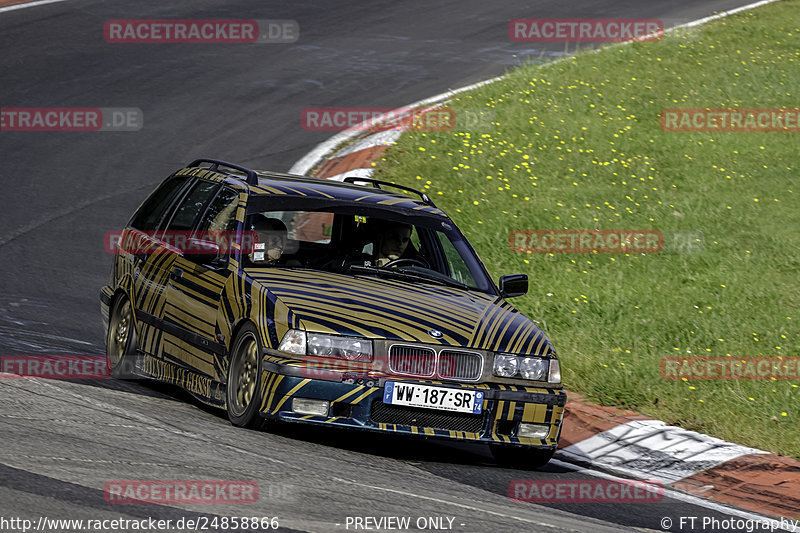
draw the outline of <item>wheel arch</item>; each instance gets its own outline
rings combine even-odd
[[[133,282],[130,276],[126,274],[120,281],[114,289],[109,304],[109,318],[117,301],[121,295],[127,297],[131,305],[131,311],[134,323],[134,333],[138,339],[138,337],[140,332],[136,330],[139,326],[139,322],[137,319],[137,309],[135,301],[133,297]]]
[[[260,331],[257,324],[249,317],[240,317],[232,324],[230,337],[226,345],[226,352],[225,356],[229,363],[234,342],[238,336],[241,330],[245,325],[249,324],[253,326],[257,333],[260,342],[261,340]]]

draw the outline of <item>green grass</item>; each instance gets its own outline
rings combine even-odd
[[[532,279],[529,295],[511,301],[543,327],[560,353],[566,387],[607,405],[627,407],[674,424],[736,442],[800,458],[800,381],[666,381],[659,376],[659,361],[665,356],[800,356],[800,182],[800,132],[702,133],[664,132],[658,117],[664,108],[774,108],[800,105],[800,1],[785,1],[717,21],[702,27],[669,34],[661,41],[611,47],[545,66],[526,66],[509,73],[504,80],[461,95],[449,105],[458,113],[481,113],[483,125],[460,131],[406,133],[377,165],[375,177],[424,188],[464,231],[495,278],[501,274],[524,272]],[[508,249],[509,231],[529,228],[548,229],[571,228],[689,230],[703,232],[703,248],[692,253],[617,254],[519,254]]]

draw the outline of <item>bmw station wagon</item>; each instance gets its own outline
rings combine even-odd
[[[505,300],[526,294],[529,280],[522,274],[500,276],[497,286],[461,231],[424,193],[400,185],[366,178],[348,178],[341,182],[254,170],[217,160],[200,159],[171,175],[144,201],[121,233],[108,284],[101,289],[101,311],[107,334],[107,355],[113,376],[149,378],[179,386],[203,402],[226,410],[232,425],[257,428],[272,420],[487,444],[498,463],[534,468],[547,463],[557,448],[566,396],[561,383],[559,360],[550,341],[537,325]]]

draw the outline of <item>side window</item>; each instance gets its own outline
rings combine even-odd
[[[179,176],[170,178],[163,182],[145,201],[136,211],[129,224],[133,228],[143,231],[148,231],[157,230],[159,222],[167,209],[178,194],[182,187],[188,180],[188,176]]]
[[[325,212],[309,212],[297,211],[290,214],[290,217],[286,216],[282,217],[289,230],[289,237],[294,240],[306,242],[330,243],[334,217],[333,213]]]
[[[472,287],[476,286],[475,280],[463,258],[450,240],[444,233],[437,231],[436,233],[441,243],[449,273],[452,278],[468,286]]]
[[[225,187],[212,202],[205,214],[204,219],[199,226],[199,231],[234,231],[236,228],[236,213],[239,203],[239,193],[232,189]]]
[[[239,203],[239,192],[224,186],[213,199],[203,214],[202,219],[198,225],[199,238],[203,240],[210,239],[215,241],[220,248],[220,256],[211,259],[220,266],[228,260],[231,244],[234,239],[234,233],[236,229],[236,214]]]
[[[184,231],[192,229],[195,221],[220,186],[219,184],[211,181],[203,180],[199,180],[192,188],[174,214],[168,227],[168,231]]]
[[[410,242],[418,252],[422,250],[422,246],[419,234],[416,226],[414,226],[412,233],[410,237]]]

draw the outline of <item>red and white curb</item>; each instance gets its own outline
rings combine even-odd
[[[401,135],[402,131],[383,131],[376,133],[370,133],[343,149],[335,153],[324,162],[314,175],[317,177],[342,181],[346,176],[371,177],[373,172],[372,163],[382,156],[387,147],[395,143]]]
[[[628,477],[638,477],[644,475],[649,479],[656,479],[666,484],[674,483],[730,460],[746,455],[768,453],[763,451],[734,444],[712,437],[683,429],[658,420],[637,420],[620,425],[561,449],[560,456],[578,464],[586,464]]]
[[[590,468],[597,475],[613,475],[627,478],[657,480],[675,491],[671,496],[686,494],[681,500],[697,496],[764,515],[779,518],[800,518],[800,462],[768,452],[732,443],[674,426],[627,411],[591,404],[578,395],[570,393],[556,462],[574,469]],[[403,131],[366,131],[363,124],[337,134],[321,144],[292,166],[289,173],[342,181],[346,176],[371,177],[374,166],[389,146],[397,142]],[[455,95],[503,79],[499,77],[410,104],[404,109],[443,105]],[[777,0],[763,0],[753,4],[668,29],[667,32],[696,25],[771,3]],[[708,502],[707,506],[717,508],[742,516],[754,516]]]
[[[320,144],[298,161],[289,169],[288,174],[311,175],[325,179],[339,177],[344,173],[363,172],[360,177],[368,177],[372,175],[372,162],[377,160],[389,146],[395,143],[403,133],[400,129],[377,131],[370,131],[365,122],[343,131]],[[499,81],[503,77],[496,77],[419,101],[382,115],[387,116],[400,113],[395,111],[409,109],[424,110],[438,106],[448,101],[457,94]],[[381,124],[381,117],[372,118],[373,123]],[[346,143],[350,143],[342,149],[338,148]]]
[[[632,412],[593,404],[585,401],[580,395],[569,393],[557,458],[628,478],[660,480],[666,486],[685,492],[773,517],[800,517],[800,462],[787,457],[736,444],[654,420]]]

